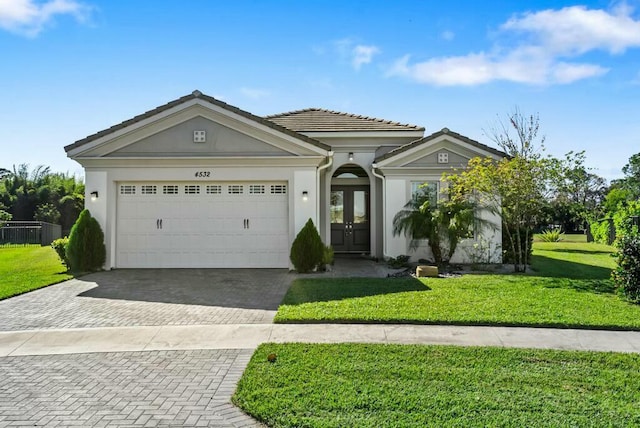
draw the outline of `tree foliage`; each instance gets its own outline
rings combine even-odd
[[[22,164],[10,171],[0,168],[0,209],[7,211],[12,215],[13,220],[22,221],[38,220],[61,224],[63,230],[67,231],[72,227],[84,205],[84,184],[72,175],[61,173],[52,173],[49,167],[39,166],[30,171],[28,164]]]
[[[396,214],[393,220],[393,235],[403,234],[410,237],[410,249],[416,249],[422,240],[427,240],[436,264],[441,265],[449,263],[462,239],[469,237],[473,232],[473,226],[479,227],[487,224],[476,216],[476,206],[471,199],[453,199],[448,196],[437,201],[428,191],[417,195],[405,204],[404,208]]]
[[[569,232],[584,230],[588,224],[601,217],[601,207],[605,197],[607,185],[605,179],[593,173],[585,165],[586,156],[584,151],[578,152],[571,151],[565,155],[565,159],[558,162],[554,193],[550,202],[550,214],[549,223],[561,225],[564,231]]]
[[[598,242],[609,243],[610,227],[613,226],[612,234],[620,238],[623,236],[636,234],[639,232],[633,226],[634,217],[640,216],[640,153],[631,156],[628,163],[621,169],[625,175],[622,179],[613,180],[608,190],[608,193],[604,196],[600,211],[598,213],[601,221],[593,223],[591,227],[591,231],[594,237]]]
[[[67,246],[67,256],[70,270],[77,272],[87,272],[99,270],[103,267],[106,259],[106,250],[104,242],[104,234],[97,220],[91,216],[89,210],[85,209],[80,214],[76,222],[72,227]]]

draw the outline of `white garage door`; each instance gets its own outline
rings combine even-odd
[[[169,268],[276,267],[285,268],[289,266],[288,211],[287,184],[283,183],[226,182],[196,183],[132,183],[118,183],[117,226],[117,255],[116,266],[122,268],[147,268],[158,267]]]

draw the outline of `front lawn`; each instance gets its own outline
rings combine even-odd
[[[272,427],[437,427],[448,426],[471,427],[501,426],[505,427],[612,426],[640,426],[640,355],[586,352],[407,345],[323,344],[268,344],[260,345],[254,354],[238,385],[233,402],[254,417]],[[272,352],[278,357],[274,363],[268,362],[267,357]]]
[[[72,278],[60,261],[52,247],[28,245],[19,247],[7,246],[0,246],[0,300]]]
[[[277,313],[275,321],[281,323],[300,322],[393,323],[534,326],[576,328],[640,329],[640,307],[625,302],[616,294],[609,278],[614,261],[611,257],[612,247],[595,244],[562,242],[558,243],[536,243],[534,247],[533,272],[527,275],[517,274],[495,275],[467,275],[457,278],[388,279],[354,278],[345,279],[305,278],[294,281]]]

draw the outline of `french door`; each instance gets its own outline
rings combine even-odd
[[[330,206],[331,228],[331,244],[335,252],[342,253],[370,253],[370,209],[369,186],[345,186],[337,185],[331,187]]]

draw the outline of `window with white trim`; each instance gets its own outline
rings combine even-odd
[[[200,194],[200,186],[198,185],[185,185],[185,194]]]
[[[276,184],[270,186],[270,193],[273,194],[286,194],[287,192],[287,186],[284,184]]]
[[[221,194],[222,192],[222,186],[220,185],[207,185],[206,188],[206,194]]]
[[[411,198],[416,199],[421,197],[428,196],[430,201],[433,205],[437,204],[439,188],[439,181],[411,181]]]
[[[156,194],[157,192],[157,186],[153,185],[142,185],[141,188],[141,193],[144,194]]]
[[[132,195],[136,193],[136,186],[134,185],[121,185],[120,188],[120,194],[125,195]]]
[[[178,193],[178,185],[163,185],[163,194],[177,195]]]
[[[244,192],[244,186],[242,185],[229,185],[228,188],[228,194],[243,194]]]
[[[264,194],[265,192],[265,185],[261,185],[251,184],[253,185],[249,185],[249,193],[252,194]]]

